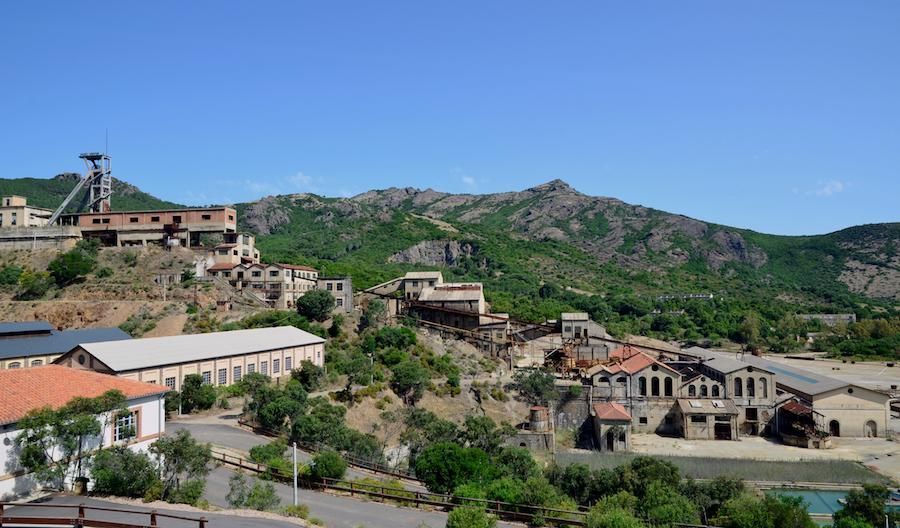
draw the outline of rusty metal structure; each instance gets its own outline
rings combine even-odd
[[[112,178],[111,173],[111,158],[106,153],[80,153],[79,158],[83,160],[86,166],[86,172],[61,204],[50,217],[48,224],[54,224],[75,197],[86,187],[89,191],[85,194],[85,198],[79,209],[87,208],[88,212],[103,213],[111,211]]]

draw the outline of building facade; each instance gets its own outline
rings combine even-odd
[[[290,375],[291,371],[300,367],[302,361],[309,361],[318,366],[324,366],[324,339],[291,326],[188,335],[137,339],[116,343],[90,343],[80,345],[57,359],[55,363],[78,369],[88,369],[147,383],[163,385],[170,390],[180,390],[184,377],[193,374],[201,375],[205,383],[224,386],[239,382],[245,374],[257,372],[275,379]]]
[[[353,289],[351,277],[318,277],[316,285],[318,289],[327,291],[332,294],[335,299],[335,311],[349,313],[353,311]]]
[[[162,244],[168,246],[178,245],[186,247],[201,247],[201,236],[205,234],[226,234],[235,233],[237,229],[237,212],[232,208],[228,207],[163,210],[69,214],[61,216],[61,224],[79,227],[84,237],[99,238],[104,245],[117,246],[145,246],[152,243]]]
[[[46,226],[53,211],[48,209],[31,206],[27,205],[27,199],[21,196],[11,195],[0,198],[0,228],[8,228],[35,227]]]
[[[118,328],[98,328],[67,330],[58,330],[44,320],[18,323],[0,323],[0,369],[13,369],[48,365],[62,355],[81,343],[107,341],[118,341],[132,339],[129,335]]]
[[[241,264],[224,263],[214,265],[206,270],[208,275],[226,280],[237,289],[255,296],[267,303],[271,307],[279,309],[290,309],[296,307],[296,301],[307,292],[317,288],[318,271],[310,267],[285,264],[265,264],[261,263]]]
[[[32,475],[26,472],[19,460],[21,454],[16,446],[16,439],[21,432],[17,424],[29,411],[46,407],[60,408],[76,397],[95,398],[110,390],[120,391],[125,397],[127,413],[118,417],[108,414],[97,416],[103,428],[100,436],[88,439],[86,446],[90,450],[117,445],[125,445],[134,450],[143,451],[165,432],[165,410],[164,399],[167,388],[159,386],[56,365],[47,365],[35,368],[0,371],[0,457],[0,500],[10,500],[33,493],[40,484]],[[74,475],[67,475],[66,482],[70,484]]]

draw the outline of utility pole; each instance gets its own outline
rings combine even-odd
[[[297,465],[297,446],[296,442],[293,442],[292,447],[293,478],[293,505],[296,506],[298,505],[298,488]]]

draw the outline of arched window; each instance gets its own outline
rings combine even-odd
[[[700,396],[703,397],[708,397],[708,386],[704,384],[700,386]]]
[[[659,388],[659,378],[654,376],[651,381],[651,390],[652,396],[658,396],[660,395]]]
[[[719,397],[720,395],[720,390],[718,385],[713,385],[712,388],[712,397]]]
[[[747,379],[747,397],[750,398],[754,398],[755,396],[755,387],[754,378],[751,377]]]
[[[765,378],[760,378],[761,390],[761,397],[764,398],[768,398],[768,389],[767,384],[768,386],[767,379]]]
[[[19,362],[12,362],[7,365],[8,370],[9,369],[14,369],[21,368],[21,363]]]
[[[43,361],[41,360],[34,360],[31,362],[31,366],[39,366],[43,365]]]
[[[688,388],[688,396],[691,397],[695,397],[696,395],[696,388],[694,385],[690,385]]]
[[[618,379],[617,377],[617,382],[623,385],[625,385],[627,381],[626,378],[627,377],[619,377]]]
[[[639,392],[640,396],[646,396],[647,394],[647,382],[645,377],[640,377],[638,381],[639,388]]]
[[[733,396],[736,397],[741,397],[743,393],[743,390],[742,385],[743,381],[741,377],[737,377],[735,378],[734,379],[734,392]]]
[[[672,379],[668,377],[664,379],[664,382],[665,396],[669,397],[673,396],[673,381]]]

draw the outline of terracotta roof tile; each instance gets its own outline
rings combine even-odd
[[[601,403],[594,404],[594,409],[596,417],[603,420],[612,420],[631,421],[632,419],[631,415],[621,404],[613,402],[603,402]]]
[[[31,410],[45,407],[60,408],[76,397],[94,398],[110,390],[120,390],[129,400],[169,392],[167,387],[145,383],[110,375],[56,365],[48,365],[28,368],[0,370],[0,424],[15,423]]]

